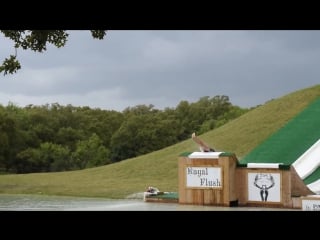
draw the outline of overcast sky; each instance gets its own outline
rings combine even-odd
[[[279,30],[273,31],[255,30],[243,31],[238,30],[182,31],[173,30],[165,31],[116,30],[118,31],[108,31],[104,40],[93,39],[89,31],[68,31],[70,37],[65,47],[59,49],[48,45],[48,51],[40,53],[18,49],[18,55],[22,68],[14,75],[0,75],[0,104],[6,107],[9,102],[21,107],[31,104],[40,105],[55,103],[62,105],[84,106],[119,111],[142,104],[152,104],[156,108],[175,107],[182,101],[194,102],[205,96],[227,95],[231,103],[243,107],[253,107],[297,90],[313,86],[320,83],[320,31],[287,31]],[[0,62],[14,53],[13,43],[0,34]]]

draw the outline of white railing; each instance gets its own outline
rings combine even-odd
[[[320,166],[320,138],[316,143],[312,145],[309,149],[298,158],[292,165],[295,169],[301,179],[305,179],[307,177]]]

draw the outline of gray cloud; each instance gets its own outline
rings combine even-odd
[[[92,38],[89,31],[69,31],[70,37],[65,47],[60,49],[49,46],[47,52],[41,53],[19,50],[18,56],[23,68],[14,75],[0,76],[0,103],[6,105],[9,101],[22,106],[30,104],[39,105],[48,103],[71,104],[75,106],[89,106],[122,111],[126,107],[141,104],[153,104],[156,108],[175,107],[182,100],[193,102],[204,96],[227,95],[233,104],[243,107],[255,106],[302,88],[310,87],[319,83],[320,71],[318,65],[320,58],[320,31],[108,31],[105,40],[97,40]],[[3,59],[13,52],[12,43],[2,37],[0,41],[0,55]]]

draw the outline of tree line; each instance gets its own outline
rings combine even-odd
[[[202,97],[196,102],[181,101],[175,108],[155,109],[153,105],[139,105],[127,108],[121,112],[87,107],[75,107],[71,105],[62,106],[57,103],[39,106],[31,105],[22,108],[10,103],[6,106],[0,105],[0,172],[19,173],[68,171],[105,165],[152,152],[177,143],[190,137],[192,132],[203,133],[218,127],[236,118],[250,110],[233,105],[225,95],[218,95],[213,97]]]

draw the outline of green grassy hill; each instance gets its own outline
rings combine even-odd
[[[161,191],[178,191],[178,158],[181,153],[188,152],[198,151],[197,145],[190,139],[158,151],[135,158],[130,159],[117,163],[105,166],[83,170],[57,173],[20,174],[0,175],[0,193],[19,193],[76,196],[101,197],[114,198],[123,198],[133,193],[144,191],[149,185],[158,187]],[[288,121],[299,113],[307,106],[317,98],[320,97],[320,84],[312,87],[297,91],[277,99],[272,100],[219,128],[199,136],[218,151],[234,152],[240,160],[266,139],[285,125]]]

